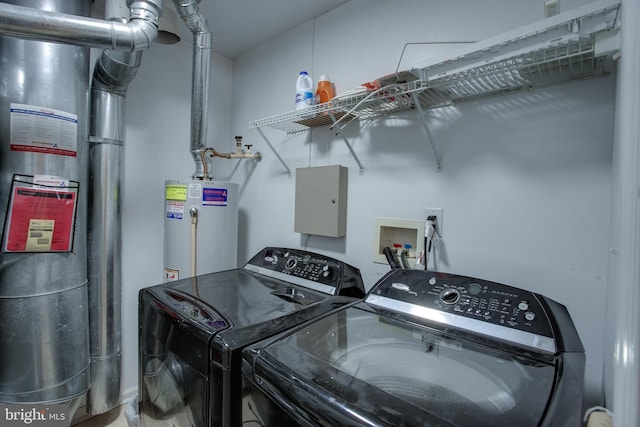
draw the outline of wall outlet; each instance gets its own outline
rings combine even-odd
[[[440,237],[444,236],[443,235],[443,209],[441,208],[425,208],[425,223],[427,219],[427,218],[431,216],[435,216],[436,217],[437,225],[437,230]]]

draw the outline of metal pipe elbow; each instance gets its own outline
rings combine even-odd
[[[147,49],[156,39],[158,35],[158,20],[162,13],[162,6],[163,0],[146,0],[140,1],[128,0],[126,4],[130,7],[129,23],[113,23],[113,50],[126,50],[133,52]]]
[[[158,35],[157,17],[155,21],[151,21],[137,18],[138,19],[133,19],[129,22],[130,36],[132,47],[131,52],[135,51],[144,50],[150,47],[150,46],[156,39]]]
[[[135,18],[126,23],[112,22],[112,44],[111,49],[115,50],[133,52],[147,49],[158,36],[157,16],[155,20],[150,20],[139,18]]]
[[[176,10],[181,17],[185,24],[192,34],[205,33],[211,33],[205,17],[199,12],[198,4],[200,0],[173,0],[174,5]]]

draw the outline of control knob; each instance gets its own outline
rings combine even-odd
[[[440,298],[443,303],[450,305],[457,303],[459,301],[460,297],[458,290],[451,288],[445,288],[440,294]]]
[[[286,260],[285,267],[288,270],[292,270],[297,264],[297,259],[295,258],[289,258]]]
[[[328,265],[324,265],[322,269],[322,277],[328,280],[330,280],[333,278],[334,272],[332,268],[331,269]]]

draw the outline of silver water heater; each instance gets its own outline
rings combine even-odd
[[[87,144],[88,126],[89,48],[0,36],[0,218],[4,227],[0,262],[0,403],[39,402],[68,402],[83,396],[89,388],[89,347],[87,293],[87,199],[86,194],[88,150]],[[2,0],[7,3],[44,10],[82,16],[90,15],[91,2],[87,0]]]
[[[234,183],[203,180],[167,180],[165,184],[164,241],[164,281],[168,282],[188,277],[230,269],[237,267],[237,252],[238,208],[239,189],[238,184]]]

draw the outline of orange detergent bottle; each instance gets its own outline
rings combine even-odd
[[[319,79],[317,88],[316,93],[316,103],[323,103],[327,102],[332,99],[335,95],[335,91],[332,84],[329,79],[329,77],[325,75],[321,75]]]

